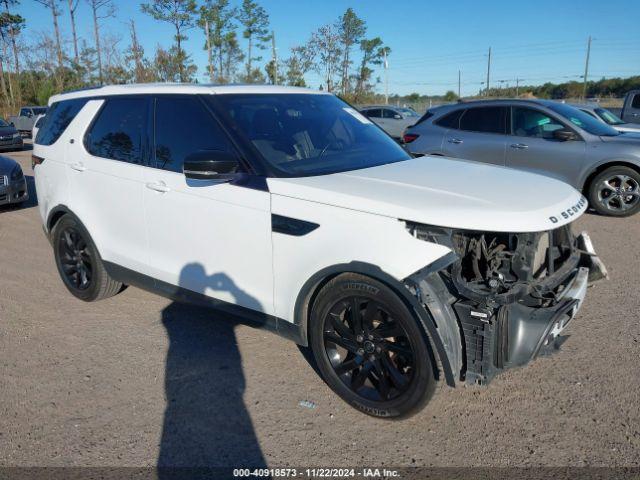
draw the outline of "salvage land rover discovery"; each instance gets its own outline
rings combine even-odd
[[[312,350],[324,381],[349,404],[373,416],[398,417],[414,413],[427,403],[441,377],[449,386],[466,383],[485,384],[505,369],[526,364],[544,350],[553,349],[562,341],[560,334],[581,306],[588,284],[606,275],[586,233],[574,235],[570,224],[587,209],[587,200],[570,186],[550,178],[494,166],[439,157],[414,158],[363,115],[331,94],[290,87],[166,85],[109,86],[54,96],[35,142],[33,160],[40,211],[62,281],[72,294],[85,301],[104,299],[132,284],[181,301],[193,301],[274,331]]]

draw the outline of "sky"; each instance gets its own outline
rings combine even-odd
[[[640,0],[529,1],[523,2],[479,0],[436,1],[428,0],[260,0],[261,5],[268,11],[275,36],[279,58],[286,58],[291,47],[303,44],[318,27],[335,21],[349,6],[367,23],[367,38],[378,36],[391,48],[387,74],[390,93],[435,95],[458,89],[458,70],[461,74],[462,96],[476,94],[486,80],[488,49],[492,50],[490,86],[524,84],[580,80],[584,72],[588,37],[592,36],[589,78],[640,75],[640,30],[637,26],[640,15]],[[129,43],[127,20],[135,19],[139,39],[147,55],[151,55],[158,44],[168,48],[173,42],[173,31],[171,25],[155,21],[140,11],[140,2],[135,0],[115,0],[116,16],[102,21],[102,30],[122,37],[121,46],[126,47]],[[26,18],[28,34],[52,29],[51,13],[34,0],[22,0],[18,12]],[[187,32],[189,38],[184,46],[198,67],[198,81],[206,82],[206,56],[203,31],[196,28]],[[92,44],[92,20],[86,0],[80,0],[77,16],[78,35]],[[61,0],[63,11],[60,22],[63,38],[71,52],[71,31],[66,0]],[[321,74],[311,73],[306,78],[309,87],[318,88],[322,82]],[[384,72],[378,68],[374,76],[381,79],[375,90],[384,93]],[[263,55],[270,58],[270,50]],[[230,0],[238,5],[241,0]]]

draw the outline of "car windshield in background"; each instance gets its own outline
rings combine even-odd
[[[0,119],[0,127],[6,127],[10,125],[3,119]]]
[[[400,108],[396,109],[398,110],[403,114],[408,117],[419,117],[419,114],[413,110],[409,108]]]
[[[272,168],[282,176],[307,176],[334,173],[371,167],[410,159],[409,154],[367,118],[333,95],[323,94],[217,94],[214,101],[220,103],[236,125],[236,130],[247,137]]]
[[[561,115],[575,125],[591,134],[601,136],[616,136],[620,134],[617,130],[606,124],[601,122],[590,115],[574,107],[565,104],[557,103],[546,105],[553,111]]]
[[[35,116],[36,115],[46,114],[47,110],[47,108],[45,107],[41,107],[37,108],[34,108],[32,109]]]
[[[593,109],[597,115],[609,125],[620,125],[625,123],[624,121],[610,111],[606,109],[600,108]]]

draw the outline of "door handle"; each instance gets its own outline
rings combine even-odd
[[[638,113],[632,113],[631,116],[636,117],[640,116],[639,115]]]
[[[526,144],[519,143],[517,144],[511,144],[510,147],[516,149],[527,149],[528,147],[528,145]]]
[[[77,162],[79,163],[70,164],[70,168],[77,171],[82,172],[86,170],[86,168],[83,164],[82,162]]]
[[[456,144],[462,144],[463,142],[463,140],[456,138],[452,138],[448,140],[449,143]]]
[[[160,181],[161,182],[155,182],[146,183],[147,188],[161,193],[165,193],[170,191],[170,189],[164,182]]]

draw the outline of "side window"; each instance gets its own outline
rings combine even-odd
[[[394,119],[395,117],[398,113],[393,110],[389,109],[382,109],[383,117],[384,118],[390,119]]]
[[[381,109],[369,109],[364,112],[365,115],[370,118],[382,118],[382,114]]]
[[[563,124],[540,111],[528,108],[514,107],[512,117],[512,134],[518,136],[553,139],[553,131],[566,128]]]
[[[631,107],[633,108],[640,109],[640,94],[634,94],[634,96],[632,100],[632,104]]]
[[[181,173],[184,160],[188,155],[200,151],[213,150],[234,151],[228,139],[215,120],[197,97],[189,96],[170,96],[166,97],[157,97],[155,105],[155,160],[153,166],[166,170]]]
[[[485,133],[506,134],[506,107],[478,107],[466,110],[460,121],[460,129],[462,130]]]
[[[146,129],[146,120],[148,105],[148,99],[144,97],[119,96],[108,98],[103,106],[85,139],[86,148],[91,154],[98,157],[138,164],[144,164],[143,152]]]
[[[445,128],[455,129],[459,129],[460,118],[465,109],[460,109],[445,115],[441,119],[434,121],[435,124]]]
[[[51,145],[55,143],[73,120],[78,113],[87,102],[89,98],[78,98],[80,99],[65,100],[52,104],[47,114],[43,119],[42,124],[36,136],[35,143],[42,145]]]

